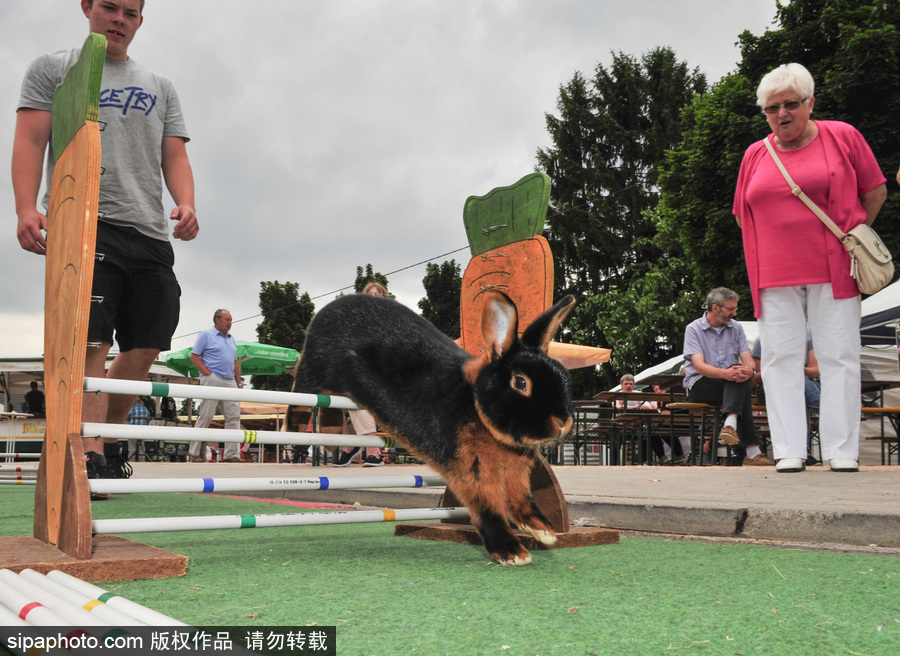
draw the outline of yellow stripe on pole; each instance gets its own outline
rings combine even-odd
[[[92,600],[83,605],[83,609],[89,612],[98,606],[104,605],[104,603],[100,601],[96,600]]]
[[[396,514],[394,510],[387,509],[382,511],[384,516],[383,522],[392,522],[396,520]]]

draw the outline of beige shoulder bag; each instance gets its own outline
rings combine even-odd
[[[842,243],[848,252],[851,260],[850,274],[856,281],[861,292],[865,294],[875,294],[892,280],[894,271],[891,254],[873,229],[864,223],[845,233],[796,185],[782,163],[769,139],[765,137],[764,141],[769,152],[794,194],[809,207]]]

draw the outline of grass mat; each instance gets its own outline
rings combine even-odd
[[[188,575],[178,579],[107,583],[103,587],[183,621],[200,625],[336,625],[340,656],[448,655],[585,656],[611,654],[667,654],[677,651],[712,654],[889,655],[900,653],[900,558],[794,550],[743,544],[713,544],[625,537],[620,544],[536,552],[531,566],[510,569],[493,564],[483,549],[474,546],[394,537],[392,524],[373,524],[136,534],[125,537],[189,556]],[[91,506],[96,517],[285,513],[292,509],[263,502],[185,494],[119,495]],[[3,490],[2,535],[31,534],[33,490]]]

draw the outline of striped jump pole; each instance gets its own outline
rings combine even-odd
[[[327,477],[289,478],[225,478],[219,479],[205,478],[149,479],[88,479],[90,492],[115,494],[128,493],[154,493],[159,492],[202,493],[277,490],[336,490],[378,488],[417,488],[447,485],[439,476],[394,476]]]
[[[181,517],[135,518],[92,520],[92,527],[95,534],[108,534],[221,529],[239,529],[284,526],[302,526],[402,521],[417,521],[447,519],[468,519],[470,515],[467,508],[442,508],[392,509],[365,511],[332,511],[320,513],[306,513],[251,515],[193,516]]]
[[[339,396],[260,390],[245,390],[241,389],[187,385],[86,377],[84,381],[84,393],[102,393],[144,396],[166,396],[204,400],[241,401],[260,403],[283,404],[308,407],[318,407],[355,410],[359,407],[349,398]]]
[[[116,439],[162,440],[168,442],[232,442],[248,444],[266,444],[293,445],[300,443],[309,446],[320,446],[337,447],[342,446],[385,447],[389,448],[394,445],[393,438],[368,435],[308,433],[207,428],[189,428],[84,422],[82,426],[82,436]]]
[[[37,479],[35,478],[23,478],[19,477],[14,480],[8,480],[0,479],[0,485],[36,485]]]
[[[37,472],[40,466],[36,465],[20,465],[0,464],[0,473],[9,472],[14,472],[18,473],[25,472]]]
[[[89,612],[85,609],[74,605],[59,597],[55,594],[23,578],[17,574],[7,569],[0,569],[0,583],[10,586],[26,597],[32,602],[38,603],[50,609],[66,621],[63,623],[83,627],[112,627],[111,623]]]
[[[14,452],[6,452],[4,453],[0,453],[0,458],[4,458],[9,459],[9,458],[18,459],[41,459],[41,453],[28,452],[24,453]]]
[[[124,626],[143,625],[144,623],[98,600],[94,599],[59,582],[50,579],[45,575],[31,569],[24,569],[19,573],[19,577],[48,592],[63,602],[86,611],[98,618],[112,625],[120,627]]]
[[[59,570],[54,570],[47,573],[47,578],[71,589],[89,598],[103,603],[133,618],[135,622],[152,626],[189,626],[185,623],[177,620],[137,603]]]

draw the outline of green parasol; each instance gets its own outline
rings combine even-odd
[[[236,341],[237,357],[241,364],[241,376],[260,375],[279,375],[285,373],[287,368],[295,366],[299,359],[299,352],[294,349],[264,344]],[[190,359],[192,346],[167,354],[165,361],[168,367],[186,376],[199,377],[199,372]]]

